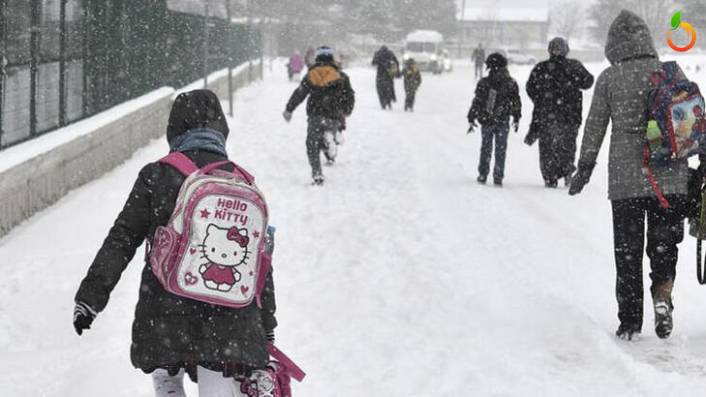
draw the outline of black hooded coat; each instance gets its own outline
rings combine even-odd
[[[594,78],[579,61],[558,55],[552,55],[550,59],[539,63],[533,68],[526,86],[527,93],[534,104],[533,116],[527,140],[528,143],[536,141],[545,130],[557,122],[562,124],[580,127],[582,120],[582,103],[583,95],[581,90],[589,89],[593,84]]]
[[[377,91],[381,106],[385,107],[393,102],[396,102],[396,97],[394,83],[394,79],[399,73],[399,61],[392,51],[383,46],[376,52],[371,64],[377,67],[376,82]]]
[[[276,328],[274,290],[272,275],[268,275],[267,284],[262,296],[262,310],[254,303],[243,310],[213,305],[177,296],[166,291],[153,274],[147,261],[143,269],[132,332],[131,359],[134,366],[148,372],[158,368],[173,369],[198,365],[226,371],[240,366],[262,368],[267,364],[269,356],[266,350],[266,331]],[[173,211],[178,193],[185,177],[171,166],[155,162],[146,165],[140,172],[123,208],[109,232],[81,284],[74,300],[86,303],[99,313],[106,307],[111,292],[138,249],[146,239],[151,240],[157,227],[167,224]],[[179,95],[173,105],[167,130],[167,137],[169,141],[196,128],[207,128],[218,131],[227,137],[228,127],[217,96],[209,90],[198,90]],[[226,158],[214,152],[196,150],[183,152],[200,167]]]

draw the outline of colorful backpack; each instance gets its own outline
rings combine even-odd
[[[293,378],[298,381],[301,382],[305,376],[304,372],[276,347],[272,344],[268,342],[268,350],[273,359],[264,370],[256,370],[248,379],[241,381],[240,391],[249,397],[291,397],[290,379]]]
[[[254,178],[239,166],[228,161],[217,162],[200,169],[184,154],[175,151],[159,161],[180,171],[186,178],[180,189],[174,210],[167,225],[157,228],[148,254],[152,271],[166,290],[177,295],[213,304],[239,308],[249,306],[255,300],[260,307],[260,295],[264,287],[271,264],[271,256],[266,251],[268,212],[264,197],[254,184]],[[226,164],[234,166],[234,173],[217,169]]]
[[[662,69],[652,74],[651,81],[655,88],[650,91],[648,98],[648,125],[646,131],[647,143],[645,147],[644,162],[645,173],[662,206],[668,208],[669,204],[662,193],[652,172],[651,165],[661,166],[668,165],[671,161],[683,159],[706,152],[706,118],[703,112],[706,108],[704,99],[697,84],[688,80],[679,67],[676,62],[667,62],[662,64]]]

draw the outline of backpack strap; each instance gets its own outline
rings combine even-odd
[[[159,160],[160,163],[167,164],[171,166],[176,169],[185,176],[188,176],[199,170],[195,163],[186,155],[180,152],[173,152]]]
[[[660,204],[663,209],[669,209],[670,205],[668,201],[665,197],[661,189],[658,184],[651,168],[649,164],[650,158],[650,151],[649,147],[645,145],[643,151],[644,155],[643,164],[643,170]]]
[[[200,170],[205,174],[210,172],[224,165],[229,164],[234,167],[234,173],[237,172],[242,176],[249,185],[254,185],[254,177],[248,172],[233,162],[229,160],[224,160],[208,164]]]
[[[284,367],[289,375],[296,380],[300,382],[303,380],[306,375],[300,367],[299,367],[288,357],[271,342],[267,342],[267,349],[270,355]]]
[[[268,275],[272,268],[272,257],[270,254],[262,252],[261,256],[260,267],[258,273],[258,277],[256,281],[256,286],[255,290],[256,298],[256,303],[258,308],[262,308],[262,301],[261,297],[266,285]]]
[[[697,232],[697,249],[696,253],[697,257],[697,279],[700,285],[706,285],[706,275],[703,271],[702,254],[702,248],[703,240],[706,235],[706,190],[702,190],[701,197],[701,207],[698,219]]]
[[[180,152],[173,152],[159,160],[160,163],[167,164],[173,167],[185,176],[188,176],[195,172],[201,170],[204,174],[212,171],[224,165],[229,164],[233,166],[235,171],[237,171],[246,181],[250,185],[254,184],[254,177],[248,172],[241,167],[229,160],[218,161],[207,165],[201,169],[187,156]]]

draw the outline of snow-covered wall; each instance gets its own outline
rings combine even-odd
[[[109,109],[96,115],[40,137],[12,147],[0,152],[0,236],[7,234],[12,228],[28,217],[54,203],[73,189],[98,178],[130,158],[135,150],[145,146],[149,141],[164,136],[171,105],[176,92],[203,87],[203,79],[177,91],[170,87],[162,88]],[[258,61],[241,65],[232,71],[232,88],[236,90],[261,77],[262,70]],[[225,69],[214,73],[208,77],[208,88],[217,93],[222,100],[228,100],[228,71]]]

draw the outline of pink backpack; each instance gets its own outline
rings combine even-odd
[[[184,154],[175,151],[159,161],[180,171],[186,178],[180,189],[174,210],[167,225],[156,228],[151,248],[148,253],[152,271],[166,290],[177,295],[213,304],[239,308],[249,306],[255,300],[260,307],[260,295],[264,287],[271,264],[271,257],[265,250],[268,211],[264,197],[254,184],[254,178],[247,172],[232,162],[226,161],[217,162],[200,169]],[[234,172],[219,170],[224,164],[233,164]]]
[[[305,376],[304,372],[276,347],[272,344],[268,342],[268,350],[273,359],[264,370],[258,370],[254,371],[251,377],[241,382],[240,391],[249,397],[291,397],[290,379],[293,378],[298,381],[301,382]]]

